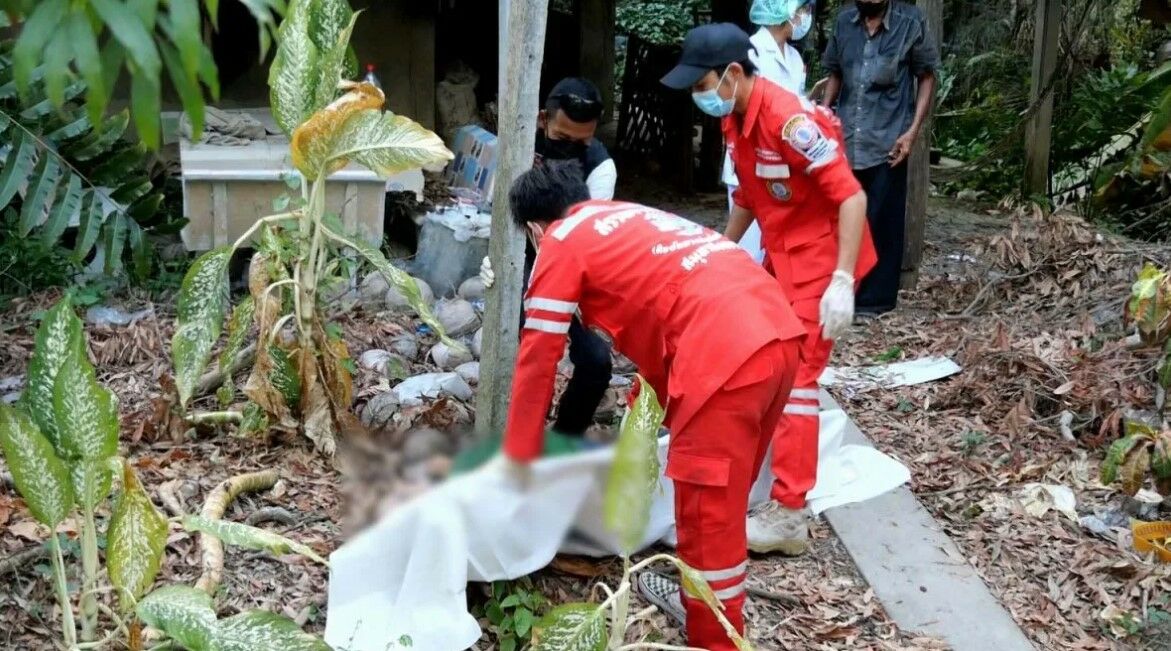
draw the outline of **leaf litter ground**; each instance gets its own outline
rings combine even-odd
[[[1121,307],[1134,273],[1145,259],[1167,264],[1168,250],[1101,237],[1075,219],[1018,219],[939,204],[932,209],[922,282],[896,313],[858,325],[834,363],[867,365],[897,357],[949,354],[966,369],[951,381],[894,390],[848,391],[836,395],[853,419],[882,448],[913,468],[913,488],[1040,649],[1157,648],[1158,632],[1138,625],[1166,606],[1171,572],[1129,551],[1127,540],[1096,537],[1054,511],[1038,518],[1027,514],[1017,497],[1021,487],[1037,481],[1073,488],[1081,514],[1119,507],[1123,500],[1096,480],[1098,464],[1126,409],[1150,409],[1156,398],[1150,378],[1157,357],[1122,344]],[[177,437],[158,421],[159,382],[167,373],[174,307],[157,303],[150,314],[128,327],[87,325],[91,353],[102,381],[119,395],[124,445],[150,491],[169,485],[184,511],[195,514],[216,484],[239,473],[275,468],[283,478],[272,491],[240,497],[225,514],[230,520],[267,519],[265,526],[304,542],[324,556],[341,544],[349,534],[444,476],[472,418],[471,406],[451,398],[401,409],[384,429],[348,432],[336,463],[320,458],[301,439],[248,440],[212,430]],[[947,645],[894,626],[823,520],[814,524],[814,550],[803,559],[755,558],[750,578],[749,622],[761,648],[826,649],[945,649]],[[0,596],[0,647],[46,649],[59,625],[45,562],[34,551],[49,533],[31,521],[9,484],[0,491],[0,559],[24,553],[32,559],[7,572]],[[222,616],[257,607],[282,612],[318,632],[324,627],[327,571],[303,559],[229,549],[217,605]],[[0,380],[22,374],[31,353],[36,317],[60,296],[48,292],[12,303],[0,322]],[[596,580],[618,581],[619,566],[561,559],[536,577],[538,586],[553,604],[585,599]],[[338,319],[354,355],[418,331],[410,318],[355,310]],[[196,537],[173,529],[160,582],[193,584],[202,570]],[[707,196],[687,209],[665,193],[647,201],[714,223],[723,199]],[[355,380],[356,412],[394,382],[361,368]],[[679,632],[655,612],[632,630],[658,642],[680,643]],[[404,459],[406,442],[425,428],[446,436],[423,454]],[[130,311],[149,302],[135,294],[119,300]],[[410,374],[437,370],[429,363],[411,359]],[[76,537],[76,525],[66,522],[60,531]],[[423,334],[419,345],[424,360],[430,337]],[[477,649],[494,649],[486,635]]]

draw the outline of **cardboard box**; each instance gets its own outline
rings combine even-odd
[[[497,136],[476,125],[468,125],[458,130],[453,148],[455,159],[449,167],[446,179],[452,187],[470,190],[478,195],[477,205],[485,209],[491,205],[498,159],[497,155],[498,143]]]
[[[299,175],[291,166],[288,139],[282,134],[239,147],[215,146],[180,140],[180,155],[185,216],[190,220],[181,235],[187,250],[204,251],[233,243],[260,218],[274,213],[273,201],[284,194],[299,196],[299,190],[291,190],[285,183],[286,178]],[[422,170],[413,170],[385,180],[355,163],[331,176],[326,185],[325,210],[339,215],[349,232],[359,234],[373,245],[381,245],[384,228],[385,194],[389,188],[415,191],[421,200],[424,182]],[[263,122],[272,120],[267,111],[250,111]]]

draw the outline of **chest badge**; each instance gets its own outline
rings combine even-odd
[[[767,185],[770,195],[775,199],[779,201],[790,201],[792,194],[791,189],[782,181],[776,180],[774,181],[769,181]]]

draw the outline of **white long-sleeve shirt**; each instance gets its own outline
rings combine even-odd
[[[787,42],[781,47],[768,29],[762,27],[750,38],[755,50],[748,53],[749,59],[757,68],[757,75],[762,77],[795,94],[804,97],[806,84],[806,70],[804,62],[796,48]],[[730,155],[726,154],[722,181],[729,186],[739,186]]]

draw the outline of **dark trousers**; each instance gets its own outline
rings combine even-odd
[[[570,360],[574,366],[573,373],[561,398],[554,427],[561,435],[582,436],[593,421],[593,417],[611,382],[612,372],[611,346],[605,340],[591,332],[575,317],[572,321],[568,334]],[[535,251],[527,244],[525,272],[526,287],[534,263]],[[522,311],[521,317],[523,330],[524,315]]]
[[[885,163],[877,166],[854,171],[868,198],[867,216],[878,259],[876,266],[861,282],[856,298],[856,309],[860,312],[882,312],[893,310],[897,304],[903,260],[908,176],[906,162],[894,168]]]

